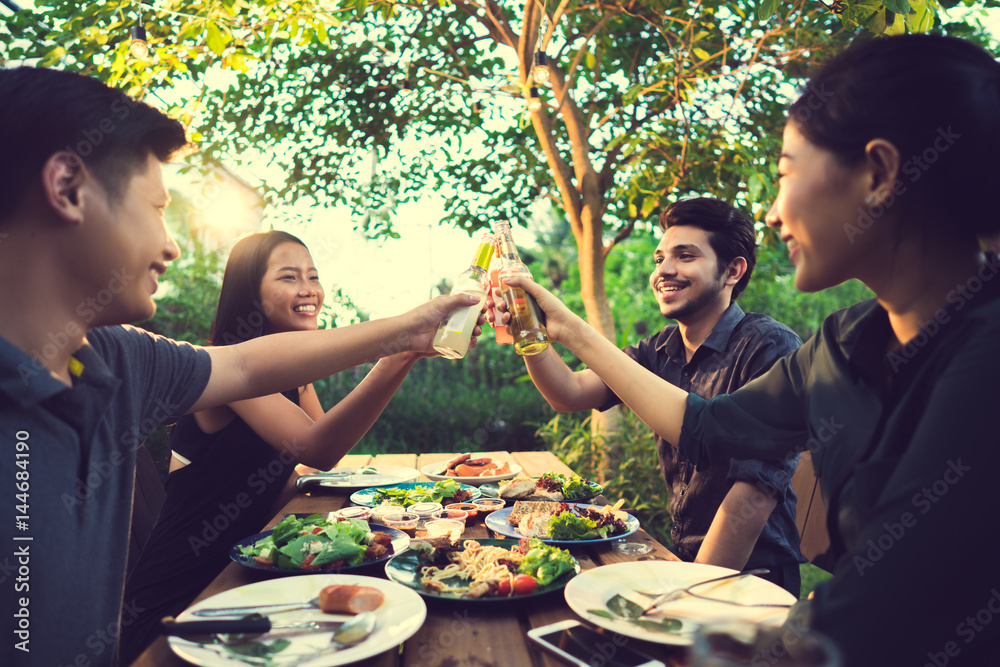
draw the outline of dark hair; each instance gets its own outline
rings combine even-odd
[[[148,105],[131,99],[122,92],[89,77],[69,72],[43,68],[20,67],[0,70],[0,144],[4,149],[4,159],[0,161],[0,221],[8,218],[20,204],[22,196],[39,177],[42,167],[54,153],[68,151],[78,156],[106,190],[111,201],[116,203],[124,193],[129,177],[144,170],[150,151],[163,162],[187,143],[183,125]]]
[[[700,197],[675,201],[660,213],[659,222],[661,230],[680,225],[692,226],[700,228],[707,232],[709,242],[716,255],[720,274],[726,271],[733,260],[738,257],[743,257],[747,263],[746,272],[734,287],[731,296],[731,301],[735,301],[748,284],[756,263],[756,232],[753,220],[745,213],[725,202],[714,198]]]
[[[239,343],[265,334],[269,305],[261,303],[260,288],[270,256],[276,247],[284,243],[292,242],[307,247],[300,239],[286,232],[273,230],[248,234],[236,242],[229,256],[225,270],[215,319],[212,326],[210,337],[212,345],[220,346]]]
[[[1000,217],[996,212],[994,189],[1000,175],[997,160],[1000,150],[1000,66],[988,52],[965,40],[942,36],[914,34],[857,42],[820,68],[799,99],[790,106],[788,118],[809,142],[832,152],[845,166],[862,160],[867,142],[878,137],[891,142],[899,151],[901,163],[901,202],[925,221],[941,218],[961,234],[975,236],[1000,231]]]

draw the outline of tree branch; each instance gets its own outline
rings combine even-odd
[[[511,29],[502,11],[493,0],[487,0],[483,8],[485,16],[477,13],[478,6],[474,5],[463,0],[455,0],[455,5],[486,28],[491,38],[498,43],[506,44],[515,50],[518,38]]]
[[[606,258],[615,245],[629,237],[633,231],[637,220],[634,218],[628,221],[625,226],[620,229],[612,240],[604,247],[603,251]]]

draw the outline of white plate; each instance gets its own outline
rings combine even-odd
[[[420,473],[417,469],[398,466],[383,465],[381,466],[360,466],[336,468],[323,472],[319,472],[301,476],[296,481],[296,487],[300,488],[308,484],[317,484],[324,487],[352,490],[389,485],[411,481],[419,477]],[[376,474],[355,474],[363,468],[376,470]]]
[[[663,644],[691,645],[696,626],[708,622],[726,619],[743,619],[755,622],[780,624],[788,614],[788,608],[739,606],[687,596],[664,604],[659,611],[643,618],[654,621],[670,618],[680,620],[681,626],[677,634],[651,630],[632,621],[619,618],[611,619],[592,612],[596,610],[608,611],[608,602],[617,594],[644,606],[651,599],[633,594],[635,590],[661,593],[736,572],[727,568],[695,563],[664,561],[637,561],[611,564],[583,572],[568,583],[564,592],[567,603],[574,612],[591,623],[629,637]],[[698,594],[745,604],[794,604],[797,599],[779,586],[755,576],[723,581],[695,588]]]
[[[348,664],[391,650],[410,637],[420,628],[426,616],[426,604],[415,591],[394,582],[368,576],[331,574],[289,577],[258,582],[224,592],[200,602],[177,616],[179,621],[200,620],[191,613],[199,608],[241,606],[306,601],[315,597],[323,587],[336,584],[361,585],[377,588],[383,592],[386,601],[375,611],[377,621],[375,632],[360,644],[321,656],[309,662],[307,667],[331,667]],[[172,635],[168,640],[171,649],[181,658],[205,667],[229,667],[248,664],[239,660],[237,655],[216,646],[209,647]],[[272,664],[276,667],[330,646],[331,632],[284,637],[290,644],[274,656]],[[342,615],[327,615],[317,609],[304,609],[276,614],[282,623],[306,620],[337,620]]]
[[[432,471],[439,469],[443,465],[447,463],[447,459],[436,463],[426,465],[421,468],[421,472],[433,481],[437,481],[447,479],[452,479],[464,484],[478,486],[485,483],[496,482],[503,480],[512,479],[522,472],[523,468],[519,465],[509,461],[510,472],[498,475],[474,476],[449,476],[436,474]]]
[[[524,539],[525,537],[516,526],[509,525],[508,517],[515,507],[509,507],[489,513],[484,520],[487,528],[501,535],[517,539]],[[579,544],[589,544],[613,542],[631,535],[637,531],[640,526],[639,520],[628,514],[625,520],[626,532],[613,535],[606,538],[599,538],[576,540],[558,540],[548,537],[537,538],[546,543],[561,546],[567,546]],[[566,503],[572,507],[577,507],[596,510],[602,510],[602,506],[579,503]]]

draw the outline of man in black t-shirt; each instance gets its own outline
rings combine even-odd
[[[0,71],[0,266],[0,497],[17,502],[0,528],[1,665],[115,665],[120,628],[143,610],[122,606],[136,448],[156,425],[187,412],[297,387],[356,365],[407,350],[432,353],[431,341],[438,324],[452,308],[478,303],[468,295],[445,296],[397,317],[328,330],[274,334],[227,347],[199,348],[119,325],[151,318],[158,279],[180,252],[162,218],[169,199],[160,164],[187,143],[181,123],[95,80],[65,71],[24,67]]]

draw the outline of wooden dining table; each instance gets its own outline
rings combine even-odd
[[[566,664],[527,638],[527,630],[564,620],[577,618],[559,592],[524,599],[520,605],[517,600],[488,603],[427,598],[427,617],[420,629],[401,645],[374,657],[354,663],[366,667],[461,667],[465,666],[516,667],[557,667]],[[624,555],[612,549],[609,543],[574,546],[569,549],[584,571],[604,565],[640,560],[678,561],[676,557],[641,528],[625,540],[648,544],[652,551],[638,556]],[[272,528],[283,516],[293,513],[327,513],[349,505],[350,491],[310,485],[292,497],[262,530]],[[522,452],[483,452],[482,456],[519,464],[526,476],[537,476],[550,471],[571,475],[573,471],[549,451],[526,451]],[[348,455],[339,463],[339,467],[392,465],[420,469],[430,464],[449,460],[455,453]],[[231,562],[193,602],[264,579],[266,575]],[[618,637],[618,641],[674,667],[687,665],[686,648]],[[132,664],[136,667],[179,667],[189,664],[171,651],[165,637],[161,636]],[[481,521],[466,526],[463,539],[492,537]],[[600,496],[591,503],[604,504],[617,499]],[[384,572],[376,572],[370,575],[385,577]],[[593,664],[604,664],[598,656]],[[428,479],[422,474],[416,481]]]

